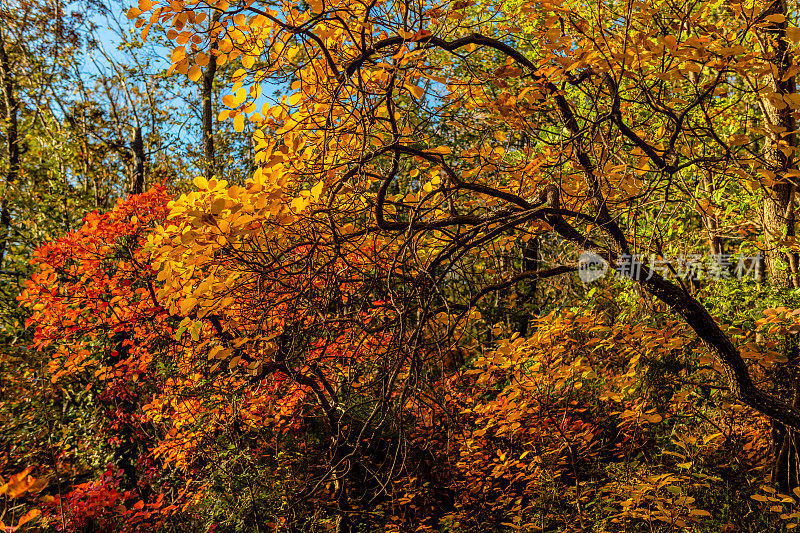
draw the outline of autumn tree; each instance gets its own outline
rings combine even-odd
[[[25,327],[32,310],[20,306],[17,298],[35,267],[30,263],[35,249],[82,225],[81,218],[90,210],[111,208],[120,196],[126,195],[134,159],[130,147],[132,129],[119,126],[129,118],[127,102],[114,82],[120,68],[132,101],[141,106],[143,101],[152,102],[152,114],[143,121],[158,126],[160,134],[144,130],[143,149],[150,150],[148,173],[151,182],[159,183],[185,173],[180,168],[193,165],[169,128],[186,120],[174,111],[184,108],[182,100],[177,104],[183,85],[169,85],[176,91],[166,94],[155,69],[147,64],[159,59],[147,49],[139,50],[141,39],[98,43],[93,25],[104,12],[102,3],[81,6],[52,2],[4,2],[0,8],[0,51],[3,83],[0,98],[0,121],[2,192],[0,202],[0,392],[0,485],[31,466],[30,475],[47,484],[43,497],[85,481],[97,473],[107,473],[103,454],[120,457],[106,442],[84,455],[65,445],[84,438],[97,445],[98,441],[87,435],[88,428],[103,428],[102,420],[92,421],[100,406],[92,393],[73,382],[60,389],[50,386],[46,368],[52,353],[29,350],[33,332]],[[37,507],[30,492],[20,491],[28,496],[7,498],[3,519],[10,528],[27,511]],[[116,17],[132,28],[121,7],[113,7]],[[139,449],[133,446],[128,455],[135,466]],[[117,27],[120,36],[129,36],[129,27]],[[113,470],[108,477],[113,483],[119,470]],[[117,60],[114,64],[106,62],[106,55]]]
[[[36,343],[43,350],[68,340],[54,355],[53,382],[95,367],[96,384],[124,399],[128,442],[139,441],[142,453],[195,486],[184,507],[236,528],[327,526],[341,532],[363,529],[547,529],[690,528],[712,515],[702,488],[722,483],[704,467],[727,449],[750,478],[769,439],[766,419],[774,424],[772,483],[785,495],[798,488],[796,430],[800,430],[796,375],[798,316],[795,294],[795,153],[797,15],[786,3],[469,3],[314,1],[304,4],[142,2],[127,12],[148,38],[162,29],[175,44],[170,72],[203,83],[202,134],[206,166],[194,189],[167,204],[162,190],[133,198],[36,257],[40,269],[23,298],[40,323]],[[213,78],[222,72],[232,84],[217,118],[239,132],[252,131],[254,172],[245,183],[229,182],[211,126]],[[589,288],[574,280],[581,252],[590,252],[619,274]],[[775,503],[782,520],[797,524],[791,502],[769,489],[755,500]],[[124,445],[116,457],[128,480],[141,470]],[[758,269],[757,255],[764,255],[767,279],[730,279]],[[282,80],[291,94],[272,99],[264,89]],[[143,217],[139,213],[156,196],[163,211]],[[703,437],[677,435],[704,427]]]
[[[666,255],[680,250],[663,235],[670,216],[696,216],[681,206],[689,202],[704,216],[728,194],[741,194],[740,182],[754,183],[764,198],[764,235],[770,274],[779,286],[782,275],[774,244],[777,225],[791,239],[791,215],[772,215],[790,211],[792,133],[794,29],[786,6],[750,4],[674,6],[660,4],[628,6],[496,5],[478,33],[462,6],[311,4],[307,10],[221,5],[220,29],[210,36],[220,62],[241,56],[252,80],[249,93],[241,90],[228,101],[231,117],[241,126],[244,114],[279,135],[291,132],[291,140],[274,141],[298,157],[290,173],[299,185],[323,178],[334,243],[347,235],[337,207],[367,200],[371,230],[395,235],[406,247],[430,251],[416,258],[414,285],[436,287],[451,275],[474,287],[461,303],[426,294],[415,320],[427,324],[443,309],[466,307],[463,317],[480,298],[524,280],[551,277],[575,268],[574,259],[552,269],[517,270],[507,265],[474,282],[458,265],[491,243],[514,246],[515,240],[550,231],[581,248],[595,251],[612,262],[621,257]],[[790,400],[777,398],[757,385],[739,349],[688,289],[643,265],[630,277],[684,319],[717,357],[734,397],[788,427],[796,427],[798,413]],[[431,117],[464,116],[467,108],[475,120],[467,127],[486,132],[456,153],[448,146],[432,146]],[[287,103],[255,112],[261,77],[291,71],[300,73]],[[191,26],[194,10],[158,7],[158,17]],[[410,192],[393,194],[396,180],[407,172],[420,178]],[[733,117],[749,115],[751,101],[759,103],[762,123],[737,125]],[[180,73],[193,68],[192,50],[172,56]],[[698,174],[726,187],[702,187],[717,198],[697,197]],[[514,135],[527,138],[524,148],[511,148]],[[741,29],[728,34],[718,24]],[[444,328],[452,335],[457,319]]]

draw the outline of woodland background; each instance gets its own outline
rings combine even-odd
[[[799,11],[790,2],[632,0],[596,2],[351,0],[114,2],[2,1],[0,8],[0,408],[0,527],[5,531],[438,531],[442,532],[529,531],[785,531],[800,525],[800,244],[796,241]],[[613,266],[637,256],[644,264],[632,274],[583,283],[576,274],[580,252],[592,251]],[[736,276],[740,257],[763,257],[757,276]],[[691,258],[704,274],[686,277],[674,260]]]

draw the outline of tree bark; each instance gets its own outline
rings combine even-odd
[[[526,337],[532,332],[529,332],[531,315],[536,311],[536,295],[538,280],[533,279],[520,282],[517,286],[517,305],[521,310],[518,323],[517,330],[522,337]],[[529,271],[538,268],[539,258],[539,241],[538,237],[534,236],[524,245],[522,255],[522,271]]]
[[[766,133],[763,155],[768,169],[775,174],[773,183],[765,187],[765,196],[763,204],[763,224],[766,248],[765,252],[766,268],[773,285],[784,289],[796,284],[797,261],[793,254],[785,255],[780,250],[780,240],[795,235],[795,217],[793,207],[795,188],[793,184],[785,179],[787,171],[796,167],[791,153],[795,142],[795,123],[790,108],[784,104],[781,109],[774,103],[778,100],[764,97],[760,101]],[[786,39],[787,22],[789,15],[786,0],[776,0],[761,16],[782,15],[785,21],[771,23],[757,33],[762,53],[772,64],[774,73],[768,76],[769,88],[779,96],[796,93],[795,76],[784,76],[793,63],[790,43]]]
[[[785,105],[781,108],[776,105],[777,98],[765,98],[760,101],[766,133],[763,156],[768,170],[774,173],[774,181],[764,188],[763,217],[766,267],[771,284],[782,292],[798,286],[796,253],[784,254],[780,249],[782,239],[796,235],[794,205],[795,185],[785,179],[787,171],[796,167],[792,150],[795,144],[795,122],[789,107]],[[772,74],[767,77],[770,90],[780,96],[796,92],[795,77],[786,75],[793,62],[790,43],[785,39],[789,12],[786,0],[775,0],[761,16],[783,15],[783,22],[772,22],[757,33],[762,53],[772,64]],[[799,433],[775,421],[773,428],[774,463],[772,473],[773,482],[781,493],[787,494],[800,485],[800,455],[798,451]],[[797,408],[800,395],[800,385],[797,378],[796,334],[786,340],[787,363],[775,366],[772,377],[775,394]]]
[[[710,202],[703,214],[708,237],[709,251],[712,257],[719,258],[723,252],[723,242],[719,232],[719,225],[718,220],[713,203],[713,194],[715,190],[712,176],[710,171],[703,172],[703,187],[709,201]]]
[[[144,192],[145,184],[145,153],[141,126],[137,124],[134,129],[134,137],[131,146],[131,151],[133,155],[134,165],[133,174],[129,188],[129,194],[140,194]]]
[[[0,28],[0,82],[2,86],[5,108],[5,125],[6,147],[8,158],[8,169],[5,176],[3,196],[0,200],[0,268],[2,268],[10,240],[11,220],[11,208],[8,198],[10,187],[18,180],[20,165],[20,154],[18,134],[18,114],[19,108],[15,93],[15,86],[7,51],[6,44],[2,28]]]
[[[213,85],[217,68],[217,61],[214,53],[217,47],[211,46],[209,50],[209,61],[203,74],[202,83],[202,99],[203,111],[202,124],[203,146],[205,173],[205,177],[209,180],[216,175],[216,165],[214,139],[213,124],[214,120],[213,101]],[[212,17],[212,27],[219,19],[221,15],[221,11],[215,11]]]

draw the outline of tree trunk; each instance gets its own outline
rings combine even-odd
[[[763,220],[766,249],[765,254],[767,270],[772,283],[783,288],[798,284],[793,274],[797,272],[796,258],[782,253],[779,244],[783,236],[795,236],[795,217],[793,209],[794,185],[786,179],[786,172],[795,166],[792,155],[792,150],[795,143],[795,123],[789,107],[778,108],[772,99],[764,97],[760,103],[763,113],[764,124],[767,131],[764,148],[764,159],[769,171],[775,173],[774,182],[765,188],[766,193],[763,206]],[[784,15],[785,21],[778,23],[771,23],[757,33],[763,55],[771,60],[774,74],[768,76],[769,87],[779,96],[797,92],[794,76],[784,77],[793,62],[790,43],[786,40],[788,13],[786,0],[777,0],[763,15]]]
[[[521,311],[518,317],[518,321],[517,330],[522,337],[526,337],[532,332],[529,332],[531,315],[537,310],[536,293],[538,283],[536,279],[520,282],[517,286],[517,306]],[[539,261],[539,242],[538,237],[534,236],[524,245],[522,255],[522,271],[533,270],[537,268]]]
[[[134,129],[134,138],[131,144],[131,149],[134,161],[134,165],[133,174],[129,188],[129,194],[140,194],[144,192],[145,182],[145,158],[144,145],[142,135],[142,128],[138,124]]]
[[[719,258],[723,252],[723,244],[722,239],[719,233],[719,227],[718,220],[713,203],[713,194],[715,190],[711,171],[705,171],[703,174],[703,187],[710,203],[707,209],[703,214],[708,236],[709,252],[712,257]]]
[[[0,201],[0,268],[2,268],[10,239],[11,221],[11,208],[8,198],[10,187],[18,180],[20,164],[20,155],[18,133],[18,103],[16,99],[13,75],[11,69],[2,28],[0,28],[0,82],[2,86],[5,107],[6,141],[6,148],[8,156],[8,169],[5,176],[5,188],[3,197]]]
[[[139,444],[132,426],[135,409],[135,405],[127,393],[120,397],[114,398],[114,403],[109,405],[110,412],[115,406],[122,415],[123,421],[117,420],[117,422],[121,426],[118,431],[119,443],[116,450],[117,463],[123,474],[123,487],[128,490],[134,490],[138,484],[138,457],[140,452]],[[129,348],[126,343],[130,338],[130,332],[117,332],[111,339],[116,355],[109,358],[109,366],[115,365],[128,356]],[[124,384],[120,385],[124,388]]]
[[[763,219],[766,268],[771,284],[781,290],[788,290],[793,286],[798,287],[796,254],[783,254],[780,249],[782,239],[795,235],[795,222],[794,205],[795,185],[786,179],[786,172],[795,167],[792,150],[795,144],[795,122],[788,106],[776,107],[774,99],[762,98],[760,104],[763,112],[766,134],[763,154],[767,170],[774,172],[774,180],[764,188]],[[780,22],[772,22],[757,33],[762,53],[772,64],[772,75],[768,76],[769,86],[775,94],[784,95],[796,92],[795,77],[785,75],[793,61],[790,44],[786,38],[787,21],[789,16],[786,0],[776,0],[761,16],[782,15],[784,20]],[[774,465],[772,470],[773,482],[781,493],[789,494],[800,485],[800,455],[798,451],[798,433],[775,422],[773,428]],[[787,363],[779,365],[774,369],[773,380],[774,391],[784,400],[796,407],[800,398],[797,376],[797,336],[792,334],[786,343]]]
[[[216,56],[214,54],[216,47],[212,46],[209,50],[209,61],[203,74],[202,84],[202,103],[203,107],[202,128],[205,176],[208,181],[216,175],[216,166],[213,127],[214,118],[213,103],[213,85],[217,68]],[[214,11],[212,18],[212,27],[219,19],[221,15],[221,11]]]

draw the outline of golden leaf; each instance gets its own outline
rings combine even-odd
[[[420,87],[415,85],[409,84],[404,84],[404,87],[417,99],[421,99],[424,93],[424,90]]]
[[[187,75],[188,75],[189,79],[195,82],[197,82],[200,78],[202,74],[201,68],[196,64],[190,67]]]
[[[238,114],[234,119],[234,130],[237,132],[241,132],[244,130],[244,126],[245,122],[244,119],[244,115],[240,114]]]
[[[207,189],[208,187],[208,182],[206,178],[202,176],[196,176],[193,181],[194,185],[200,189]]]
[[[186,315],[197,305],[198,301],[195,297],[187,297],[181,304],[180,311],[181,309],[181,314]]]

